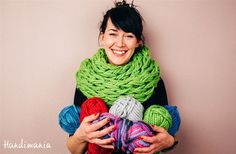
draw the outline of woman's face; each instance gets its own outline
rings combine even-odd
[[[141,41],[138,41],[134,34],[132,33],[127,33],[120,29],[117,29],[113,24],[110,18],[109,18],[107,22],[107,26],[105,32],[100,35],[100,42],[102,47],[104,48],[108,58],[110,64],[117,65],[123,65],[127,64],[134,53],[136,48],[139,46]]]

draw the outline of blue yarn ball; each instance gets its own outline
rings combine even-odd
[[[73,135],[78,127],[80,126],[80,119],[79,121],[80,113],[80,108],[79,106],[71,105],[69,106],[67,106],[64,108],[62,110],[59,114],[58,118],[59,122],[59,124],[63,130],[67,132],[69,135]]]
[[[170,114],[172,118],[172,125],[168,130],[169,134],[171,134],[173,136],[176,134],[179,129],[181,121],[179,112],[178,111],[176,106],[171,106],[167,105],[163,107],[167,110],[168,110],[168,111]]]

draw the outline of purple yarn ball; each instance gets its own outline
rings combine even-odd
[[[104,136],[103,135],[103,139],[112,137],[115,138],[115,142],[113,142],[113,146],[118,150],[120,150],[126,153],[133,153],[134,149],[138,147],[145,147],[150,146],[150,143],[144,141],[139,139],[140,136],[153,136],[156,134],[155,133],[150,126],[146,123],[142,121],[131,121],[127,119],[120,118],[109,113],[102,113],[99,118],[94,121],[93,123],[96,123],[106,118],[110,118],[110,121],[105,126],[100,129],[102,129],[106,128],[112,125],[116,125],[116,129],[110,133]]]

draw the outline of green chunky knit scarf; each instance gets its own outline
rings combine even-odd
[[[159,67],[155,61],[151,59],[148,48],[142,46],[141,51],[136,51],[129,63],[123,66],[116,66],[108,63],[108,59],[104,49],[99,49],[97,53],[90,59],[86,59],[82,62],[78,71],[76,74],[77,86],[82,92],[88,98],[96,96],[103,99],[110,107],[114,101],[118,99],[118,97],[124,95],[128,95],[133,97],[142,103],[146,101],[153,93],[155,87],[160,79],[160,71]]]

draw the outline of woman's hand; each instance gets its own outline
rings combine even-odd
[[[169,134],[164,128],[153,125],[151,125],[154,131],[157,132],[157,135],[152,137],[142,136],[139,138],[142,139],[142,140],[150,143],[152,144],[148,147],[140,148],[135,148],[134,152],[136,153],[134,154],[152,154],[160,151],[166,148],[171,147],[174,143],[174,137]]]
[[[101,130],[97,130],[99,129],[108,123],[110,119],[108,118],[106,118],[102,120],[95,124],[92,124],[92,122],[98,118],[100,114],[98,112],[95,116],[95,114],[85,117],[81,123],[79,128],[76,131],[74,135],[78,138],[77,139],[81,141],[82,142],[87,142],[96,144],[104,148],[113,149],[114,149],[114,146],[110,144],[116,140],[113,138],[101,139],[99,138],[113,131],[116,127],[113,125]]]

